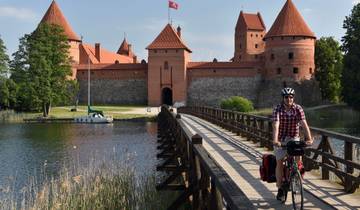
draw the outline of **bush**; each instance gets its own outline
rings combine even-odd
[[[231,98],[225,99],[222,100],[220,106],[223,109],[227,109],[235,111],[244,112],[254,111],[253,105],[251,101],[245,98],[238,96],[232,96]]]

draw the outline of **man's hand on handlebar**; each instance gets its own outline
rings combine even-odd
[[[313,144],[313,140],[311,137],[309,140],[308,138],[305,142],[307,146],[309,146]]]
[[[276,146],[281,147],[281,142],[277,141],[273,141],[273,145]]]

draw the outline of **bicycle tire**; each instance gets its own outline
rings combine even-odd
[[[299,171],[297,171],[293,173],[290,178],[290,185],[292,197],[292,201],[294,210],[302,210],[303,208],[303,188],[301,175]]]

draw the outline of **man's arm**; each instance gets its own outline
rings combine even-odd
[[[308,125],[306,120],[305,119],[300,121],[302,126],[303,127],[305,131],[306,141],[307,144],[312,144],[313,142],[313,140],[311,134],[310,129]]]
[[[279,140],[278,141],[279,128],[279,124],[280,124],[279,120],[274,121],[272,122],[273,132],[273,144],[279,146],[281,146]]]

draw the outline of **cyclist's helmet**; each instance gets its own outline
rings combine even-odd
[[[293,95],[294,97],[295,93],[295,90],[293,88],[287,87],[285,88],[283,88],[281,92],[282,94],[282,96],[289,95]]]

